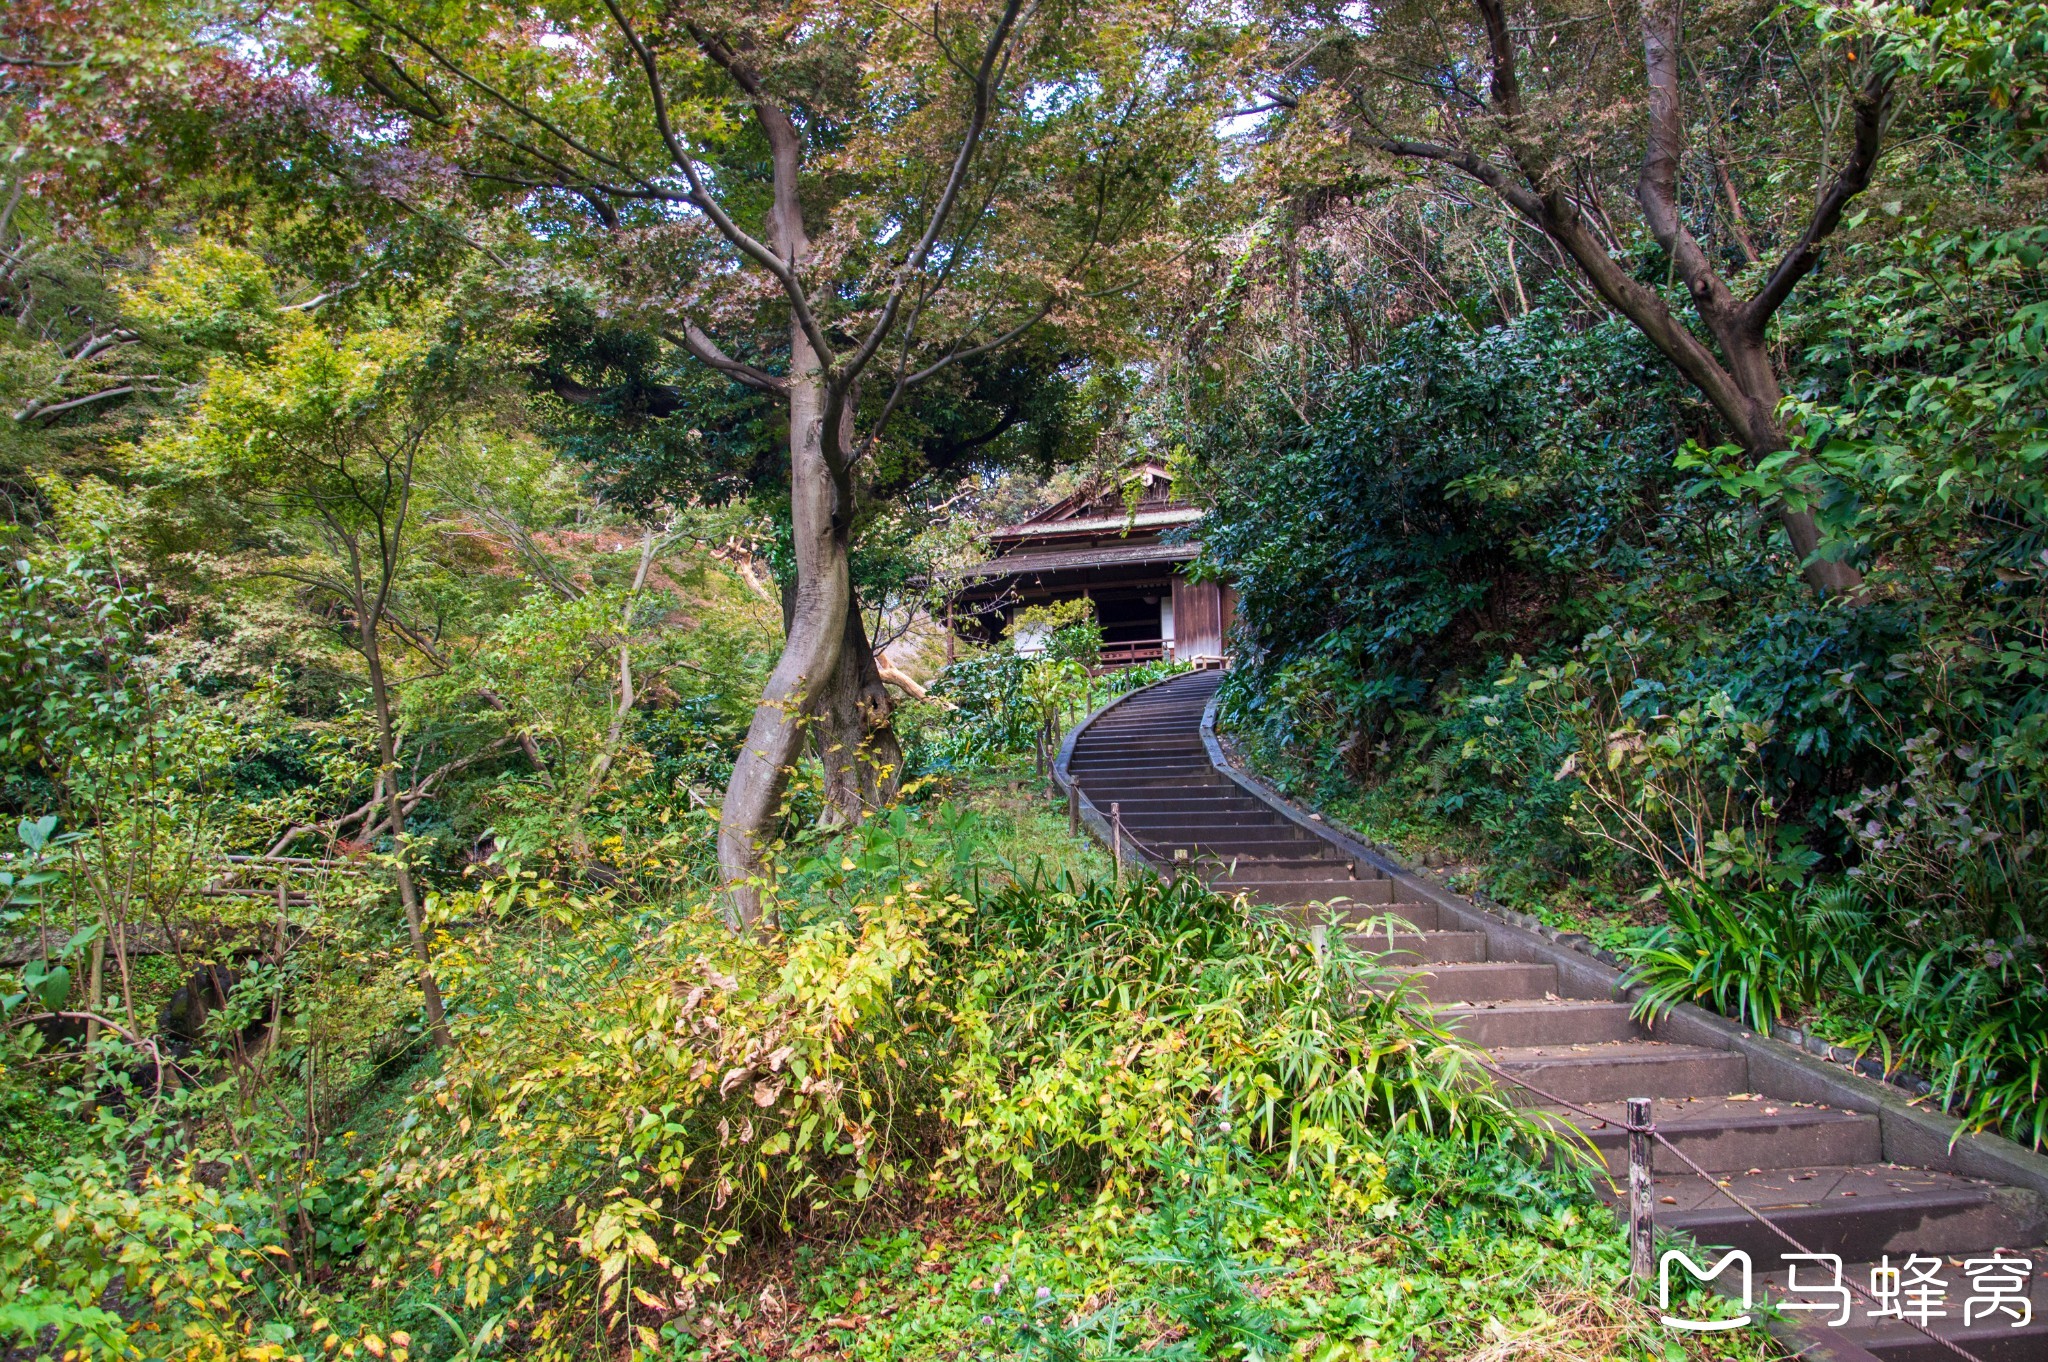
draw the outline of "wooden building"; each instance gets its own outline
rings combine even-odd
[[[1199,508],[1173,498],[1172,481],[1163,465],[1147,462],[1126,471],[1114,485],[1092,487],[990,534],[991,559],[965,571],[952,601],[954,628],[963,635],[990,641],[1002,636],[1020,609],[1081,597],[1091,598],[1104,635],[1103,664],[1112,668],[1166,657],[1220,666],[1235,604],[1229,587],[1213,582],[1189,582],[1184,571],[1200,550],[1191,535],[1203,516]]]

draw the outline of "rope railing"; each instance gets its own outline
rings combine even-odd
[[[1628,1226],[1631,1280],[1641,1286],[1655,1269],[1654,1173],[1651,1157],[1652,1145],[1661,1146],[1718,1194],[1792,1248],[1796,1255],[1816,1260],[1834,1259],[1839,1267],[1840,1255],[1818,1254],[1698,1164],[1654,1125],[1650,1098],[1626,1098],[1622,1126],[1627,1134],[1628,1194]],[[1869,1306],[1871,1319],[1894,1319],[1966,1362],[1984,1362],[1976,1354],[1900,1312],[1882,1311],[1884,1302],[1840,1271],[1830,1290],[1843,1290]],[[1124,825],[1119,801],[1110,801],[1107,818],[1117,885],[1123,886],[1126,842],[1164,867],[1181,865]],[[1557,1108],[1602,1124],[1612,1124],[1612,1118],[1546,1090],[1477,1057],[1472,1063],[1496,1079],[1525,1090]],[[1079,834],[1081,793],[1079,779],[1068,779],[1067,792],[1070,831]],[[1439,1037],[1455,1042],[1458,1038],[1439,1030]],[[1395,914],[1386,914],[1391,935]]]
[[[1651,1118],[1652,1101],[1648,1098],[1626,1098],[1623,1126],[1628,1135],[1628,1214],[1632,1281],[1642,1284],[1654,1268],[1654,1179],[1649,1150],[1653,1141],[1675,1156],[1690,1171],[1743,1212],[1793,1248],[1797,1255],[1817,1259],[1839,1256],[1815,1252],[1711,1174],[1657,1129]],[[1612,1124],[1611,1118],[1549,1092],[1522,1077],[1504,1071],[1480,1058],[1472,1062],[1498,1080],[1523,1088],[1553,1106],[1603,1124]],[[1984,1362],[1980,1357],[1902,1313],[1871,1314],[1872,1318],[1896,1319],[1967,1362]],[[1832,1289],[1844,1289],[1871,1307],[1881,1308],[1883,1303],[1846,1275],[1840,1275]],[[1444,1032],[1437,1033],[1446,1039],[1457,1039]]]

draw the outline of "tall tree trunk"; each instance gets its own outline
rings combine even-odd
[[[857,601],[848,608],[838,664],[818,701],[813,735],[824,772],[828,822],[854,824],[891,800],[901,782],[903,751],[890,723],[892,706]]]
[[[901,783],[902,751],[889,719],[894,706],[882,683],[892,680],[920,699],[924,693],[911,678],[893,670],[885,674],[885,662],[874,653],[856,593],[850,595],[840,660],[813,711],[809,732],[825,775],[826,822],[837,825],[852,825],[893,798]],[[794,586],[784,585],[779,594],[786,638],[792,626],[796,597]]]
[[[783,653],[769,678],[736,761],[723,803],[719,841],[720,870],[736,925],[749,929],[761,916],[762,847],[776,818],[806,731],[807,721],[835,676],[846,637],[851,588],[847,549],[848,519],[822,445],[826,396],[818,357],[801,328],[792,323],[792,362],[788,386],[790,420],[793,547],[797,578]]]
[[[419,965],[418,976],[430,1030],[437,1046],[447,1047],[452,1040],[446,1023],[443,1000],[434,977],[424,931],[423,916],[405,845],[404,813],[398,776],[393,714],[382,662],[376,615],[359,590],[356,604],[360,641],[370,682],[379,745],[380,775],[386,793],[396,879],[412,948]]]
[[[1732,327],[1721,330],[1722,348],[1731,374],[1746,404],[1742,413],[1727,413],[1751,464],[1794,446],[1776,414],[1784,393],[1762,337],[1737,334]],[[1777,516],[1809,586],[1824,597],[1839,597],[1860,603],[1866,595],[1863,575],[1849,563],[1815,556],[1822,539],[1813,513],[1780,500],[1770,508]]]

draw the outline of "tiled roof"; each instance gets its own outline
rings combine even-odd
[[[1089,518],[1027,523],[1000,528],[989,533],[991,541],[1023,540],[1092,533],[1114,533],[1126,530],[1154,529],[1197,523],[1204,515],[1200,508],[1184,506],[1144,512],[1132,516],[1121,513]]]
[[[964,570],[960,575],[965,580],[1037,574],[1067,570],[1120,565],[1166,564],[1192,560],[1199,552],[1199,543],[1164,544],[1153,542],[1143,544],[1010,553]]]

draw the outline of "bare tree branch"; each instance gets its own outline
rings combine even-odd
[[[787,393],[787,382],[779,376],[729,357],[714,340],[692,321],[685,319],[681,332],[665,328],[662,333],[664,337],[710,367],[745,385],[770,393],[783,394]]]
[[[987,125],[994,95],[994,77],[1021,9],[1021,0],[1008,0],[987,42],[973,77],[973,108],[943,189],[921,238],[896,271],[896,278],[879,316],[870,328],[866,338],[846,362],[841,383],[857,377],[871,361],[894,324],[907,282],[921,271],[952,212]]]
[[[1677,198],[1677,174],[1684,147],[1684,116],[1679,84],[1680,0],[1644,0],[1641,19],[1646,84],[1649,92],[1647,137],[1638,177],[1636,196],[1652,234],[1671,258],[1676,272],[1685,283],[1704,319],[1720,334],[1735,309],[1735,299],[1680,215]]]
[[[777,278],[807,338],[828,367],[833,352],[810,305],[793,260],[786,260],[738,225],[709,191],[694,160],[680,141],[670,118],[666,92],[656,60],[615,0],[602,0],[607,11],[633,51],[648,87],[657,128],[672,162],[683,173],[691,191],[690,200],[734,246]],[[793,158],[800,149],[799,135],[779,108],[759,96],[753,74],[728,51],[690,25],[699,45],[749,92],[773,150],[778,181],[784,176],[784,159],[793,160],[788,173],[794,178]],[[785,197],[779,188],[776,197],[779,202]]]
[[[377,23],[388,27],[427,54],[433,61],[507,111],[541,129],[578,153],[597,163],[647,183],[626,164],[597,151],[537,112],[501,91],[446,55],[434,44],[405,25],[385,15],[362,0],[342,1]]]
[[[1863,83],[1854,97],[1855,111],[1854,137],[1849,157],[1824,194],[1817,209],[1797,242],[1784,253],[1761,289],[1743,308],[1742,322],[1752,333],[1760,336],[1771,317],[1795,287],[1818,263],[1820,244],[1837,229],[1849,202],[1868,187],[1882,148],[1882,137],[1897,68],[1872,57]]]
[[[31,420],[48,420],[67,412],[100,402],[130,395],[143,391],[154,391],[145,385],[127,383],[61,402],[46,403],[41,399],[32,401],[13,414],[13,421],[25,423]]]

